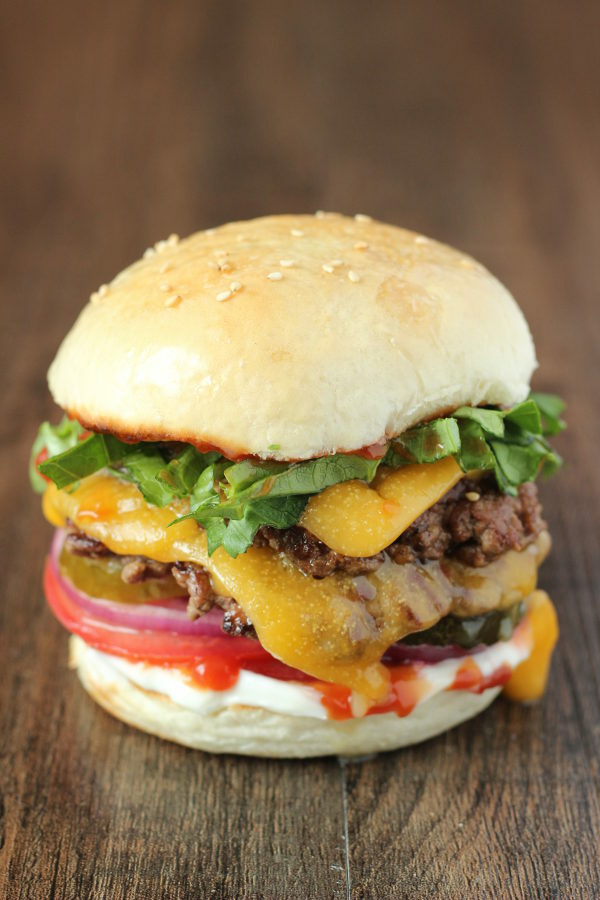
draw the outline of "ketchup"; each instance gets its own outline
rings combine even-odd
[[[459,667],[457,671],[453,683],[448,690],[467,690],[474,693],[479,694],[490,688],[504,685],[510,679],[513,670],[506,664],[502,664],[487,676],[483,675],[476,662],[472,659],[468,657]]]
[[[215,657],[208,657],[196,666],[188,670],[193,681],[203,688],[218,691],[227,690],[235,685],[239,676],[240,668],[235,661]]]
[[[373,715],[392,712],[401,717],[409,715],[427,690],[427,682],[418,676],[423,666],[422,662],[390,667],[391,684],[389,696],[384,700],[369,708],[365,715]],[[349,689],[339,685],[320,682],[314,682],[311,686],[321,693],[321,702],[328,712],[329,718],[337,720],[345,720],[354,717],[352,706],[352,693]]]

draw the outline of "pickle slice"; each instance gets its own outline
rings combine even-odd
[[[473,617],[462,618],[452,615],[446,616],[429,629],[406,636],[400,643],[409,645],[428,644],[442,646],[453,644],[469,650],[480,644],[490,645],[499,641],[505,641],[510,639],[516,626],[525,614],[525,603],[519,602],[506,609],[494,611]]]
[[[75,588],[95,598],[102,598],[125,603],[140,604],[185,594],[170,574],[162,578],[152,578],[133,584],[124,583],[121,578],[122,558],[115,556],[100,558],[94,558],[75,555],[63,548],[59,560],[60,573],[69,579]]]

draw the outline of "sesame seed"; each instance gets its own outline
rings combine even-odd
[[[229,290],[225,290],[216,295],[216,299],[218,302],[222,302],[227,300],[231,297],[231,293],[233,293]]]
[[[164,305],[167,307],[174,307],[178,305],[182,302],[182,297],[177,294],[173,294],[165,300]]]
[[[372,221],[372,220],[371,216],[360,213],[357,213],[354,217],[355,221],[360,222],[368,222]]]
[[[99,302],[100,298],[98,292],[93,292],[90,296],[90,302],[94,305],[95,305]]]
[[[276,271],[269,273],[267,276],[268,279],[274,281],[278,281],[282,279],[282,273],[277,271]]]
[[[325,217],[326,213],[322,210],[317,210],[315,213],[315,217],[319,219],[321,219]]]
[[[206,236],[210,236],[214,234],[215,232],[215,228],[209,228],[205,230],[204,233]]]
[[[414,243],[419,244],[428,244],[430,241],[430,239],[422,235],[416,235],[414,239]]]
[[[98,292],[99,297],[102,298],[108,293],[109,289],[108,285],[104,284],[99,287]]]
[[[279,262],[280,265],[285,268],[294,266],[295,264],[295,260],[291,259],[281,259]]]
[[[178,244],[179,240],[179,235],[175,233],[172,233],[167,239],[166,243],[170,246],[175,246]]]
[[[335,271],[333,266],[330,264],[323,264],[322,267],[323,271],[327,273],[331,274]]]
[[[330,265],[337,268],[343,265],[343,260],[339,259],[334,259],[330,261]]]
[[[156,252],[161,253],[166,249],[168,245],[167,240],[160,240],[155,244],[155,248]]]
[[[241,290],[242,288],[242,283],[238,281],[232,281],[230,285],[230,289],[232,292],[236,292]]]
[[[144,251],[143,256],[145,258],[150,258],[154,256],[156,252],[154,248],[150,247]]]
[[[363,241],[359,241],[354,244],[354,249],[359,250],[364,250],[368,249],[369,244],[368,246],[367,242]]]
[[[233,270],[233,266],[232,265],[229,261],[225,260],[221,261],[218,265],[218,269],[223,272],[229,272]]]
[[[481,495],[478,492],[474,491],[468,491],[470,492],[466,492],[465,497],[471,502],[475,502],[479,500]]]
[[[293,228],[295,229],[291,229],[290,234],[295,237],[300,237],[304,236],[304,231],[300,230],[301,229]]]
[[[168,262],[166,262],[161,265],[159,271],[162,275],[163,274],[171,270],[173,267],[172,263]]]
[[[360,281],[360,277],[357,273],[352,270],[351,269],[348,273],[348,277],[351,282],[356,283]]]
[[[159,287],[161,291],[165,292],[169,292],[173,290],[173,288],[170,284],[166,283],[161,283]]]

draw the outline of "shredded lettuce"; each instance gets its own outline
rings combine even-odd
[[[412,463],[431,463],[452,455],[464,471],[492,470],[502,492],[515,495],[520,484],[535,479],[540,471],[551,475],[563,462],[545,439],[566,427],[561,418],[565,403],[554,395],[532,394],[529,399],[510,409],[461,407],[451,415],[415,426],[391,441],[383,458],[371,460],[357,454],[338,454],[295,463],[256,460],[230,461],[217,452],[202,453],[188,444],[171,445],[149,442],[127,444],[110,435],[92,434],[82,440],[82,426],[65,418],[57,427],[44,422],[31,450],[30,475],[34,490],[44,490],[46,477],[62,489],[103,468],[136,485],[148,503],[163,507],[180,498],[189,498],[190,512],[184,518],[193,518],[206,530],[210,554],[222,545],[232,558],[244,552],[252,543],[259,528],[266,524],[282,530],[298,522],[310,496],[338,483],[354,479],[371,482],[381,464],[397,468]],[[48,458],[36,465],[35,460],[45,447]]]

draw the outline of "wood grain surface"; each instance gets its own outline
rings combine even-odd
[[[1,509],[2,597],[0,607],[0,896],[11,898],[336,898],[595,897],[600,895],[600,674],[599,551],[600,143],[599,4],[595,2],[338,2],[144,2],[16,4],[4,0],[0,55],[2,132],[0,261],[2,317]],[[278,762],[203,755],[142,735],[112,719],[90,701],[66,667],[66,635],[45,606],[39,582],[50,531],[26,482],[26,458],[39,421],[57,415],[46,392],[45,371],[63,335],[91,291],[161,236],[273,211],[311,211],[318,208],[360,211],[431,234],[478,256],[512,289],[531,323],[541,363],[534,384],[563,394],[569,402],[569,431],[556,442],[569,465],[541,490],[555,546],[540,579],[557,603],[563,630],[545,700],[531,709],[499,701],[478,719],[419,747],[354,764],[341,761]]]

